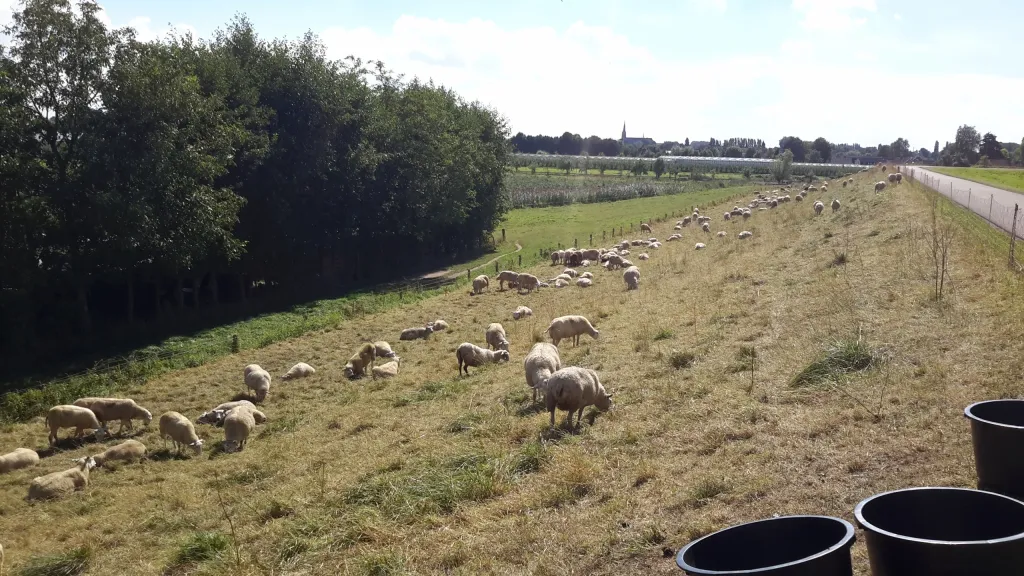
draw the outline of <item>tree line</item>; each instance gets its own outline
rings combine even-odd
[[[1001,143],[996,135],[990,132],[981,135],[975,127],[964,124],[958,128],[954,140],[946,142],[940,152],[938,140],[936,141],[932,160],[942,165],[963,167],[978,165],[984,167],[992,165],[993,161],[1001,161],[1005,165],[1013,164],[1024,166],[1024,138],[1020,144],[1013,142]]]
[[[439,86],[394,76],[380,63],[329,59],[319,39],[309,33],[299,41],[265,40],[240,16],[203,42],[184,35],[155,42],[138,42],[131,29],[110,30],[96,17],[100,7],[90,0],[26,0],[4,31],[11,43],[0,51],[0,370],[29,361],[88,351],[105,333],[132,331],[206,314],[264,291],[293,294],[394,278],[417,268],[481,249],[510,203],[503,184],[511,152],[506,121],[494,111]]]

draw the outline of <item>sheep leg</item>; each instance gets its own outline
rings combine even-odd
[[[578,412],[577,417],[577,426],[575,427],[579,428],[581,425],[582,417],[584,409],[584,408],[581,407]]]

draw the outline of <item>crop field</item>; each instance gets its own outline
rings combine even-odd
[[[672,177],[666,173],[660,180],[649,177],[627,177],[574,174],[570,175],[556,175],[552,173],[536,174],[518,172],[509,175],[508,184],[512,205],[514,209],[551,206],[562,206],[575,203],[587,204],[706,191],[741,186],[752,186],[755,182],[722,174],[701,176],[700,180],[690,180]]]
[[[944,297],[935,301],[932,254],[932,195],[914,183],[872,193],[874,174],[863,174],[852,185],[755,213],[749,221],[722,221],[722,211],[744,202],[707,192],[511,212],[505,224],[508,243],[519,241],[528,255],[594,231],[596,242],[602,229],[689,210],[696,203],[714,218],[711,235],[692,227],[638,264],[642,275],[639,291],[626,291],[620,273],[593,267],[594,287],[547,289],[521,295],[492,286],[478,297],[459,290],[375,310],[304,335],[166,373],[123,391],[155,414],[174,409],[191,418],[243,392],[242,368],[255,361],[275,376],[263,410],[268,417],[239,454],[219,451],[222,429],[196,425],[206,444],[201,456],[176,455],[162,446],[155,421],[134,435],[151,450],[145,461],[93,470],[88,487],[55,502],[25,502],[31,478],[70,467],[69,461],[122,441],[62,441],[50,451],[41,417],[0,427],[0,453],[19,447],[37,448],[45,456],[36,467],[0,475],[0,538],[11,574],[169,575],[330,574],[680,574],[672,554],[692,539],[735,523],[786,514],[824,514],[847,518],[861,499],[885,490],[923,485],[975,486],[970,432],[961,410],[975,400],[1020,396],[1024,364],[1024,281],[1006,270],[1006,239],[980,219],[939,200],[937,222],[948,223],[954,237]],[[562,411],[553,430],[525,384],[522,359],[554,316],[582,313],[600,330],[599,338],[560,343],[562,365],[593,367],[614,397],[610,412],[587,409],[580,429],[566,429]],[[403,361],[395,379],[344,379],[342,367],[361,341],[387,339]],[[490,322],[503,322],[511,344],[511,362],[472,369],[469,377],[458,377],[454,349],[464,340],[481,345]],[[398,342],[400,330],[442,317],[452,326],[424,341]],[[282,383],[279,376],[300,360],[318,369],[310,378]],[[531,271],[546,280],[562,270],[523,256]],[[860,537],[853,550],[856,574],[867,575],[866,549]],[[810,204],[840,198],[842,209],[815,217]],[[519,304],[533,308],[533,317],[513,322],[510,312]],[[653,235],[664,241],[675,222],[655,222]]]
[[[928,167],[930,169],[951,176],[986,184],[1007,190],[1024,193],[1024,169],[978,168]]]

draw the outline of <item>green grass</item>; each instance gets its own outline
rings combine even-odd
[[[1024,193],[1024,169],[979,168],[947,167],[934,167],[930,169],[943,174],[989,185],[1011,191]]]
[[[568,175],[571,176],[610,179],[625,178],[636,178],[657,179],[650,169],[647,174],[638,177],[632,174],[627,167],[621,170],[615,169],[607,169],[603,175],[597,168],[590,168],[586,174],[576,169],[572,169]],[[548,167],[538,167],[533,171],[528,167],[521,166],[514,169],[514,172],[521,174],[544,175],[556,175],[567,176],[564,169]],[[710,173],[706,176],[711,176],[715,179],[728,180],[743,179],[744,175],[740,173]],[[678,172],[678,179],[690,179],[690,172]],[[665,180],[676,179],[666,171],[661,178]]]
[[[878,360],[873,351],[861,338],[837,339],[829,344],[823,356],[809,365],[794,377],[791,383],[793,387],[813,386],[845,374],[866,370],[877,364]]]
[[[230,542],[226,535],[216,532],[196,532],[182,543],[174,559],[174,566],[181,566],[200,563],[216,558],[228,549]]]
[[[33,558],[15,573],[19,576],[74,576],[84,573],[88,567],[92,555],[90,550],[86,548],[78,548],[65,553],[42,556]]]

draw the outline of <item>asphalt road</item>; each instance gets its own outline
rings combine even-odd
[[[1018,238],[1024,238],[1024,195],[988,185],[942,174],[919,166],[906,166],[901,169],[904,174],[912,173],[917,180],[966,207],[1005,231],[1010,232],[1013,221],[1014,206],[1019,205],[1021,209],[1017,219],[1016,232]]]

